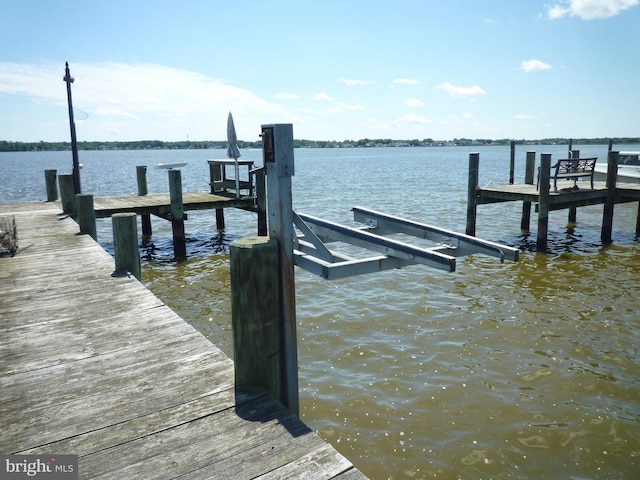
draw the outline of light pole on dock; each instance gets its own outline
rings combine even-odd
[[[77,141],[76,137],[75,124],[73,114],[73,110],[71,89],[71,85],[74,81],[74,77],[71,77],[68,62],[65,62],[65,76],[62,80],[66,82],[68,105],[71,139],[71,143],[73,163],[73,168],[72,172],[75,192],[77,194],[81,193],[80,172],[79,173],[80,168],[78,156]]]

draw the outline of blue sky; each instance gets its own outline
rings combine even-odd
[[[640,136],[640,34],[640,0],[366,0],[172,1],[2,0],[0,41],[0,141],[69,141],[64,62],[70,63],[78,140],[92,141],[161,140],[225,140],[227,112],[232,111],[240,140],[257,140],[261,124],[292,123],[295,138],[319,140],[396,139],[510,138],[519,139]]]

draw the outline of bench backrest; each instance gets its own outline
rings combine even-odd
[[[579,173],[587,173],[592,174],[597,158],[576,158],[574,159],[558,159],[556,166],[556,175]]]

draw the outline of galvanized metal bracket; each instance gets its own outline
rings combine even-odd
[[[420,264],[451,272],[455,271],[457,257],[478,253],[499,258],[502,263],[505,259],[517,262],[520,250],[455,232],[360,207],[353,207],[354,219],[363,224],[363,228],[353,228],[301,213],[293,213],[293,223],[300,233],[295,240],[294,258],[296,265],[329,280],[376,272],[394,268],[401,268],[408,265]],[[378,255],[357,258],[330,250],[325,244],[333,242],[339,242],[378,253]],[[428,240],[437,244],[433,247],[426,248],[383,236],[398,233]]]

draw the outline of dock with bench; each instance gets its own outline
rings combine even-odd
[[[534,184],[535,152],[527,152],[524,184],[497,185],[482,187],[478,185],[479,153],[472,153],[469,157],[469,173],[466,235],[475,235],[477,206],[494,203],[521,201],[523,206],[522,210],[521,231],[526,232],[530,231],[531,208],[534,204],[538,214],[537,251],[543,252],[547,250],[548,216],[550,211],[568,209],[568,224],[576,223],[576,208],[600,204],[604,205],[601,239],[604,244],[611,243],[614,206],[621,203],[639,202],[635,234],[640,237],[640,184],[617,182],[617,170],[618,152],[609,151],[607,162],[609,174],[606,182],[594,182],[593,175],[596,158],[581,158],[559,159],[553,166],[550,154],[541,154],[537,184]],[[573,180],[573,184],[565,187],[558,188],[558,180]],[[577,182],[586,177],[590,182]],[[513,177],[513,152],[512,154],[512,179]]]
[[[129,479],[282,478],[357,480],[366,478],[354,466],[270,395],[261,390],[235,388],[233,362],[131,276],[113,276],[114,260],[88,235],[78,235],[78,225],[49,201],[20,204],[0,204],[0,216],[15,216],[19,245],[17,255],[0,257],[0,421],[3,425],[0,437],[0,454],[70,454],[79,456],[79,478]]]

